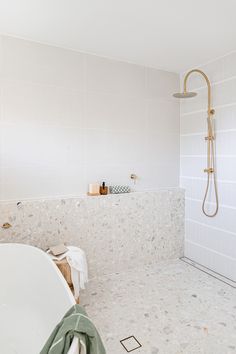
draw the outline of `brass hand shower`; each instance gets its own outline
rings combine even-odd
[[[192,73],[198,73],[203,76],[206,81],[208,90],[208,104],[207,117],[208,135],[204,138],[207,142],[207,167],[204,171],[207,175],[207,182],[205,194],[203,199],[202,208],[203,213],[208,217],[212,217],[216,216],[219,208],[218,193],[216,177],[215,154],[215,140],[213,122],[213,117],[215,110],[211,108],[211,87],[210,82],[206,74],[202,71],[198,69],[193,69],[186,74],[184,80],[184,89],[182,93],[175,93],[173,96],[177,98],[186,98],[193,97],[198,94],[194,92],[187,92],[187,81],[189,77]],[[213,181],[216,204],[216,208],[212,214],[206,213],[206,200],[208,195],[211,178]]]

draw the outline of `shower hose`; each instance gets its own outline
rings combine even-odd
[[[216,178],[215,154],[215,146],[214,139],[215,139],[213,130],[213,120],[212,118],[209,114],[207,119],[208,131],[208,136],[206,137],[207,143],[207,169],[203,170],[208,173],[207,174],[207,182],[206,189],[202,205],[202,210],[204,214],[208,217],[213,217],[217,214],[219,206],[218,195],[217,183]],[[211,180],[213,183],[213,187],[214,189],[216,206],[214,211],[212,214],[207,212],[206,209],[207,197],[209,193],[209,191]]]

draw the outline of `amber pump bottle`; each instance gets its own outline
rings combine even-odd
[[[105,181],[104,183],[103,181],[102,186],[100,186],[100,194],[103,195],[107,195],[108,193],[108,188],[105,184]]]

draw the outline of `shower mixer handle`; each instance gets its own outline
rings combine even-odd
[[[210,109],[209,112],[210,115],[214,115],[215,113],[215,109]]]
[[[214,171],[214,169],[212,168],[211,168],[204,169],[204,172],[207,173],[213,173]]]

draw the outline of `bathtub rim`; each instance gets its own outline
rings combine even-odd
[[[64,287],[72,306],[76,304],[76,302],[72,293],[65,279],[53,260],[47,255],[47,253],[38,247],[27,244],[21,243],[13,243],[15,242],[9,243],[10,242],[6,243],[0,243],[0,248],[4,247],[5,246],[9,247],[24,248],[30,248],[39,253],[53,268],[57,274],[59,278],[62,282],[64,286]]]

